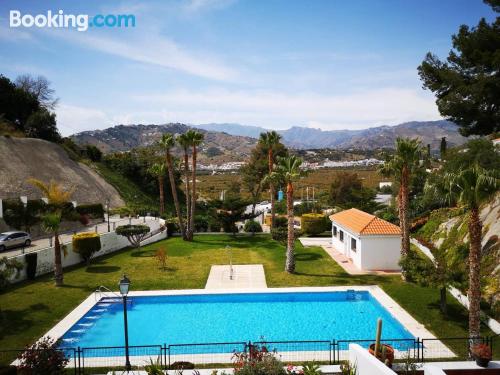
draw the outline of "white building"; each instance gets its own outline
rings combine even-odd
[[[401,238],[401,232],[399,227],[375,216],[354,208],[353,209],[345,210],[330,216],[332,223],[332,245],[333,249],[339,252],[352,261],[355,266],[362,270],[376,270],[393,271],[400,270],[399,262],[400,258]]]

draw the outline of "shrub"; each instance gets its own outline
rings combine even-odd
[[[207,232],[208,230],[209,224],[209,220],[207,216],[200,215],[196,215],[194,218],[194,224],[196,233],[197,232]]]
[[[176,361],[170,365],[170,369],[177,370],[194,369],[195,367],[195,365],[193,363],[184,361]]]
[[[275,218],[274,225],[275,228],[280,227],[287,227],[288,223],[288,221],[287,217],[280,216],[276,216]]]
[[[288,238],[288,231],[287,227],[276,227],[271,230],[271,233],[272,239],[286,245]],[[294,238],[298,238],[301,234],[301,231],[297,229],[294,229]]]
[[[18,357],[19,363],[18,368],[21,374],[53,375],[64,374],[65,370],[64,369],[68,361],[63,352],[57,349],[57,342],[48,337],[45,337],[34,344],[27,347],[23,353]]]
[[[251,346],[249,352],[234,353],[233,358],[234,373],[241,375],[287,375],[287,373],[282,362],[274,356],[278,353],[268,351],[266,346]]]
[[[90,232],[74,234],[72,238],[73,251],[79,254],[86,263],[89,264],[91,259],[92,255],[100,250],[101,248],[100,236],[98,234]]]
[[[253,233],[251,234],[259,233],[263,231],[261,225],[257,221],[253,220],[249,220],[245,223],[244,227],[244,231],[247,233]]]
[[[166,224],[167,232],[168,236],[172,236],[174,233],[178,233],[180,232],[180,228],[178,222],[179,221],[175,218],[168,218],[170,219],[166,219]]]
[[[96,203],[98,204],[86,204],[80,205],[76,207],[76,211],[81,215],[89,215],[91,218],[100,219],[104,218],[104,209],[102,204],[100,203]]]
[[[28,279],[33,280],[35,279],[37,267],[37,252],[31,252],[33,253],[28,253],[25,255],[25,259],[27,264],[27,271],[26,269]]]
[[[156,251],[155,256],[156,260],[159,266],[162,270],[165,270],[166,268],[167,258],[166,251],[164,247],[161,247]]]
[[[316,235],[322,233],[326,230],[327,226],[326,220],[327,218],[322,214],[316,214],[313,213],[309,214],[304,214],[301,218],[301,228],[303,232],[309,235]]]

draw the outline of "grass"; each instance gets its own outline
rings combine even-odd
[[[128,249],[97,259],[90,267],[80,266],[65,270],[65,286],[58,288],[54,287],[51,275],[13,285],[0,295],[0,348],[21,348],[37,339],[52,327],[100,285],[115,289],[122,274],[126,273],[132,281],[132,290],[204,288],[212,264],[228,264],[227,244],[231,246],[234,264],[264,264],[268,287],[349,285],[379,285],[406,310],[438,337],[467,337],[467,311],[449,296],[449,315],[445,317],[439,312],[439,291],[403,282],[399,276],[350,276],[319,247],[305,247],[296,242],[296,274],[291,275],[284,272],[285,248],[266,235],[233,237],[228,235],[200,235],[191,243],[187,243],[176,237],[146,246],[141,249]],[[160,247],[164,247],[168,256],[166,270],[160,270],[155,258],[155,252]],[[492,334],[486,328],[483,334]]]
[[[157,203],[155,198],[147,194],[133,182],[128,179],[119,173],[116,172],[106,166],[102,163],[92,163],[92,167],[110,184],[117,190],[125,202],[127,206],[132,207],[148,207],[146,206],[154,207]]]

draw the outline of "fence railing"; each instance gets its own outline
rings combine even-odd
[[[129,346],[129,358],[133,369],[141,369],[152,362],[159,364],[163,368],[170,368],[174,365],[189,363],[200,365],[225,365],[232,364],[234,353],[249,353],[253,350],[265,349],[270,352],[275,352],[278,358],[286,364],[292,363],[314,362],[326,364],[338,364],[349,359],[349,344],[356,343],[366,349],[374,342],[373,338],[364,340],[348,340],[288,341],[226,342],[216,343],[211,343]],[[395,362],[409,359],[420,362],[470,360],[471,340],[467,337],[454,338],[408,339],[383,339],[380,343],[390,345],[394,350],[394,358]],[[63,352],[68,361],[67,370],[79,375],[88,373],[88,369],[118,370],[125,369],[125,347],[121,346],[111,347],[61,348],[56,350]],[[22,355],[30,352],[30,349],[0,350],[0,366],[9,364],[17,366]],[[500,358],[500,337],[496,336],[478,338],[477,341],[489,344],[494,352],[494,358]]]

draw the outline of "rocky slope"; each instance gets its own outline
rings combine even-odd
[[[27,182],[27,178],[36,178],[46,182],[53,180],[59,182],[66,188],[75,187],[73,199],[80,203],[89,203],[104,202],[109,197],[111,207],[123,206],[124,202],[116,190],[95,172],[86,165],[71,160],[63,149],[56,144],[39,139],[27,138],[11,138],[0,136],[0,195],[2,199],[22,196],[26,196],[30,199],[41,198],[41,193]]]
[[[120,151],[126,151],[135,147],[152,145],[155,142],[165,133],[178,134],[184,133],[192,127],[186,125],[175,123],[176,124],[154,125],[119,125],[104,130],[88,131],[75,134],[71,137],[77,144],[91,144],[96,146],[106,153]],[[222,132],[207,131],[202,129],[198,130],[205,134],[205,139],[199,154],[199,161],[202,163],[218,163],[232,161],[240,161],[246,158],[256,143],[256,139],[243,136],[235,136]],[[173,151],[179,155],[182,151],[177,149]]]

